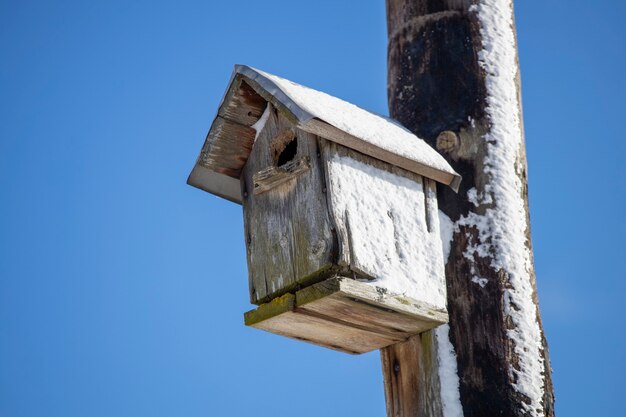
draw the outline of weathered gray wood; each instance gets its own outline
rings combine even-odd
[[[487,87],[484,70],[479,63],[478,54],[484,47],[477,12],[468,9],[477,2],[466,0],[386,0],[389,42],[388,57],[388,97],[391,116],[435,147],[439,136],[439,149],[446,153],[453,168],[464,177],[459,193],[455,194],[442,187],[438,188],[439,208],[454,221],[474,215],[484,215],[486,209],[497,209],[497,201],[476,206],[469,198],[468,191],[472,189],[474,195],[490,195],[490,178],[483,165],[487,147],[486,136],[493,122],[487,115]],[[468,249],[489,241],[495,237],[488,233],[481,235],[471,226],[460,225],[454,236],[446,269],[451,340],[457,355],[461,402],[465,416],[504,416],[519,417],[529,415],[554,416],[554,400],[547,346],[542,332],[538,308],[536,314],[543,340],[543,348],[537,354],[543,357],[543,376],[544,396],[541,408],[532,412],[525,411],[529,400],[515,388],[514,368],[519,367],[519,358],[508,335],[515,325],[503,310],[505,295],[510,282],[506,272],[495,267],[491,256],[467,256]],[[443,409],[435,407],[432,392],[437,390],[436,353],[423,348],[420,340],[435,339],[432,332],[427,332],[406,342],[381,350],[389,417],[441,417]],[[522,197],[528,214],[527,201],[525,155],[522,148],[515,169],[519,176],[520,189],[510,191]],[[489,280],[484,287],[470,281],[476,273]],[[394,363],[398,357],[401,379],[396,376]],[[530,265],[531,285],[534,289],[534,273]],[[512,3],[503,0],[503,5],[511,11]],[[447,133],[440,137],[441,132],[452,132],[459,137],[453,138]],[[512,101],[511,113],[520,111]],[[530,229],[525,233],[530,248]]]
[[[377,333],[350,327],[343,324],[295,311],[288,311],[278,316],[273,317],[252,326],[282,336],[310,343],[346,353],[357,354],[368,352],[396,342]]]
[[[277,167],[273,166],[264,169],[253,175],[253,185],[255,194],[261,194],[288,181],[293,180],[310,169],[309,157],[304,157],[290,161],[283,165]]]
[[[284,293],[324,279],[333,274],[335,244],[324,192],[325,182],[318,154],[317,138],[312,134],[294,129],[293,124],[273,108],[266,124],[258,136],[242,174],[241,180],[244,199],[244,225],[246,238],[251,301],[256,304],[268,301]],[[294,135],[297,141],[297,152],[293,160],[299,161],[306,157],[311,168],[300,173],[296,181],[285,181],[260,194],[254,194],[255,173],[274,167],[281,149],[276,143]]]
[[[360,138],[351,135],[344,131],[322,121],[317,119],[312,119],[299,127],[304,130],[359,152],[401,168],[426,177],[434,179],[444,184],[449,185],[455,190],[457,190],[460,182],[460,178],[449,173],[438,170],[432,167],[418,162],[377,146]]]
[[[209,132],[197,161],[188,179],[188,184],[239,204],[242,204],[239,182],[241,171],[254,142],[255,130],[250,127],[260,118],[266,106],[266,100],[258,94],[246,83],[241,75],[237,75],[231,82]]]
[[[323,303],[317,302],[310,303],[298,309],[299,312],[304,312],[321,317],[328,317],[330,321],[339,320],[349,326],[361,329],[376,329],[375,333],[382,335],[395,342],[406,340],[406,332],[417,333],[425,327],[420,321],[416,321],[414,318],[395,315],[380,314],[380,307],[370,305],[364,302],[354,299],[339,297],[328,297]],[[355,308],[355,304],[360,304],[356,307]]]
[[[422,329],[429,326],[435,327],[436,325],[446,323],[448,318],[446,311],[433,305],[398,294],[390,294],[383,288],[378,286],[348,278],[337,277],[319,283],[313,286],[300,290],[297,294],[297,306],[303,306],[331,294],[337,293],[342,296],[358,300],[366,304],[385,310],[391,310],[416,319],[432,323],[424,325],[415,324],[415,329]]]
[[[389,296],[379,288],[347,278],[336,277],[305,288],[296,292],[295,295],[287,294],[261,306],[245,314],[245,323],[250,326],[285,336],[350,353],[363,353],[405,340],[412,335],[434,327],[446,321],[448,316],[445,312],[423,303],[400,296]]]
[[[229,176],[215,172],[200,165],[196,164],[193,169],[188,178],[187,183],[188,184],[211,193],[235,203],[241,204],[242,200],[240,182],[239,180]]]
[[[235,178],[239,178],[241,171],[246,161],[241,155],[248,155],[251,151],[255,136],[255,130],[247,126],[242,125],[222,117],[218,116],[214,122],[209,132],[203,148],[198,159],[197,164],[221,174]]]

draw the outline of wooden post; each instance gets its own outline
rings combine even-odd
[[[440,347],[449,345],[447,331],[426,332],[407,341],[381,350],[388,417],[445,416],[458,415],[461,408],[463,416],[554,416],[554,399],[548,351],[539,313],[532,256],[527,197],[526,162],[521,111],[520,86],[512,0],[387,0],[388,37],[388,97],[391,116],[439,150],[464,178],[458,195],[446,187],[438,187],[439,207],[451,221],[454,230],[446,269],[450,323],[449,338],[456,353],[458,381],[441,380],[442,371],[454,365],[454,356],[439,355]],[[448,395],[458,389],[458,395]]]

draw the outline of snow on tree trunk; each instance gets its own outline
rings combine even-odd
[[[439,355],[423,355],[428,349],[422,349],[412,365],[408,358],[397,359],[396,373],[415,365],[427,370],[429,360],[440,368],[438,377],[422,371],[413,383],[415,390],[440,388],[442,407],[436,414],[444,416],[460,415],[459,396],[464,416],[554,416],[554,401],[547,347],[538,310],[528,216],[526,162],[521,111],[520,86],[512,3],[507,0],[439,0],[387,0],[389,44],[388,86],[390,113],[408,128],[440,150],[464,178],[458,195],[442,187],[438,190],[440,208],[448,219],[453,232],[446,269],[450,318],[449,342],[445,331],[435,332],[434,344],[439,346]],[[399,415],[427,415],[428,405],[421,404],[417,413],[405,407]],[[455,352],[459,381],[449,375]],[[430,339],[433,335],[422,335],[421,344]],[[393,370],[384,368],[387,382]],[[454,394],[458,383],[460,396]]]

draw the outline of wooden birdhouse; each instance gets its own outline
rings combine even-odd
[[[349,353],[361,353],[393,344],[448,321],[442,245],[440,236],[435,181],[457,189],[461,178],[434,149],[393,120],[373,114],[342,100],[246,66],[236,66],[227,90],[188,183],[196,187],[243,205],[250,298],[259,307],[245,314],[245,323],[253,327]]]

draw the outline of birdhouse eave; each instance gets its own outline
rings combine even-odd
[[[187,180],[187,184],[235,203],[242,204],[242,202],[239,179],[215,172],[197,163],[194,167]]]

